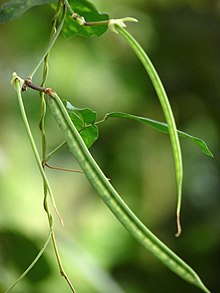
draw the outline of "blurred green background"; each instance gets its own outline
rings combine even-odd
[[[205,139],[214,155],[214,159],[207,157],[191,141],[181,140],[184,163],[184,178],[182,215],[183,235],[177,240],[174,235],[176,230],[175,221],[176,189],[172,156],[169,137],[133,121],[109,120],[100,127],[100,137],[91,150],[101,167],[127,203],[150,229],[171,248],[195,269],[212,292],[219,292],[220,252],[220,169],[219,150],[220,106],[220,1],[208,0],[135,0],[105,1],[97,0],[93,2],[102,10],[114,17],[133,16],[139,20],[139,24],[130,24],[128,29],[148,52],[163,81],[172,105],[179,129]],[[25,78],[32,71],[47,44],[53,12],[49,6],[32,8],[20,19],[0,26],[0,189],[0,293],[20,275],[42,247],[48,232],[47,220],[42,204],[42,183],[21,119],[14,89],[9,85],[13,71]],[[93,191],[82,175],[49,170],[48,174],[65,225],[62,229],[56,219],[55,228],[64,266],[79,293],[107,292],[122,293],[140,293],[201,292],[196,288],[186,283],[170,271],[131,238]],[[164,121],[159,103],[148,77],[139,62],[123,39],[113,33],[107,33],[100,38],[85,39],[80,37],[69,39],[59,38],[50,56],[50,70],[47,85],[52,87],[64,98],[69,99],[76,107],[90,107],[97,111],[100,120],[107,111],[122,111]],[[52,247],[51,245],[30,273],[12,292],[19,293],[70,292],[65,282],[60,278]],[[40,148],[40,132],[38,126],[40,115],[40,100],[35,92],[29,91],[23,95],[26,108],[37,144]],[[48,112],[47,123],[48,151],[52,150],[62,139],[61,133]],[[69,168],[78,168],[66,147],[51,159],[51,164]],[[41,76],[40,71],[33,81],[39,85]]]

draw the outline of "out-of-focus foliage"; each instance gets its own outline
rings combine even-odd
[[[195,146],[185,140],[181,140],[184,160],[184,180],[182,220],[183,234],[180,239],[175,239],[175,183],[169,138],[143,125],[124,120],[112,120],[100,127],[100,137],[91,150],[108,177],[126,201],[149,227],[197,271],[212,292],[217,292],[219,287],[220,207],[219,191],[220,187],[219,147],[220,119],[219,95],[220,45],[219,35],[220,19],[220,6],[218,1],[172,0],[121,0],[116,3],[95,0],[95,5],[113,17],[133,16],[139,20],[139,24],[130,24],[129,29],[146,49],[160,74],[170,98],[177,121],[178,128],[205,139],[214,155],[214,159],[207,157]],[[0,290],[13,282],[20,273],[19,263],[4,249],[6,241],[11,242],[11,235],[19,235],[23,241],[19,248],[19,255],[23,253],[26,263],[27,247],[34,247],[29,257],[30,263],[36,252],[35,248],[41,249],[48,230],[46,217],[43,210],[41,180],[20,119],[15,93],[10,86],[11,75],[14,70],[22,77],[28,77],[47,44],[53,11],[47,6],[33,8],[17,20],[0,26],[1,43],[0,74],[1,101],[0,114],[0,184],[1,188],[0,211],[0,273]],[[133,240],[114,218],[90,187],[83,175],[47,170],[65,223],[64,229],[56,222],[56,229],[65,267],[79,292],[126,292],[131,293],[154,292],[170,292],[171,288],[180,292],[200,292],[172,274]],[[114,34],[106,33],[101,38],[87,39],[77,37],[67,40],[61,36],[50,57],[49,77],[47,85],[52,87],[62,96],[80,108],[92,107],[102,117],[107,112],[120,111],[164,121],[157,98],[149,81],[141,66],[125,43]],[[47,268],[43,277],[32,281],[27,277],[13,292],[67,292],[66,284],[59,275],[51,246],[43,257]],[[40,102],[38,94],[28,91],[24,96],[27,111],[39,146],[40,138],[38,126],[40,115]],[[49,152],[62,141],[62,135],[48,114],[47,121],[47,135]],[[66,147],[50,160],[53,165],[70,168],[77,168],[70,158]],[[33,81],[40,84],[40,74]],[[42,262],[34,269],[40,272]]]
[[[0,8],[0,23],[2,23],[14,20],[19,17],[20,17],[28,10],[33,7],[37,5],[43,5],[54,2],[56,1],[54,0],[12,0],[2,4],[2,6]]]

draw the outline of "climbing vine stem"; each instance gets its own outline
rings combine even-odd
[[[44,61],[45,58],[50,51],[54,45],[61,31],[65,20],[67,9],[66,5],[63,5],[62,3],[62,13],[61,20],[52,37],[46,49],[41,58],[35,67],[33,71],[29,76],[29,78],[31,81],[33,77],[41,65]],[[58,15],[59,11],[59,9],[57,12]]]

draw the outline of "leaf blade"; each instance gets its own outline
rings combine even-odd
[[[98,127],[94,124],[96,120],[97,113],[94,111],[88,108],[78,108],[72,105],[69,101],[65,100],[63,100],[64,105],[68,113],[71,120],[80,134],[87,147],[90,148],[98,138]]]
[[[105,119],[112,118],[126,118],[134,120],[145,124],[163,133],[169,134],[169,131],[167,123],[162,122],[151,119],[150,118],[142,117],[134,115],[121,112],[111,112],[106,114]],[[179,130],[177,130],[178,136],[187,138],[191,140],[192,142],[196,143],[203,152],[205,154],[208,156],[213,157],[213,155],[205,141],[195,136]]]
[[[94,125],[84,128],[81,132],[80,130],[80,134],[88,149],[89,148],[90,148],[98,138],[98,127]]]

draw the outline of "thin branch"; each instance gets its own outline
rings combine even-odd
[[[66,145],[66,140],[61,143],[53,150],[45,157],[44,163],[48,161],[54,153],[55,153],[59,150],[65,145]]]

